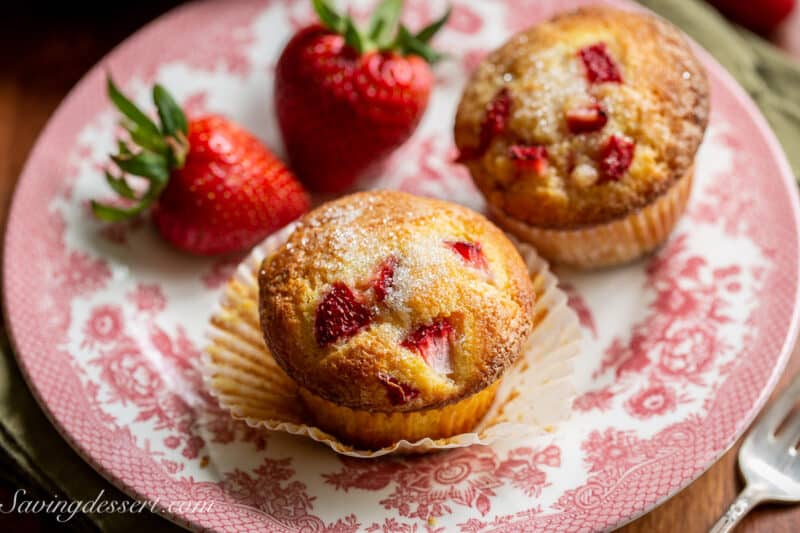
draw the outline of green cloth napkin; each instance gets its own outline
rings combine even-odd
[[[45,499],[54,497],[88,501],[95,498],[102,490],[107,500],[126,498],[92,469],[67,445],[50,423],[33,398],[22,378],[14,360],[4,333],[0,330],[0,348],[5,356],[0,358],[0,446],[5,453],[5,458],[0,452],[1,476],[16,486],[25,487],[29,494]],[[757,103],[780,139],[796,175],[800,175],[800,151],[791,149],[800,139],[800,66],[759,38],[727,23],[720,15],[701,0],[641,0],[642,4],[675,23],[715,56],[718,61],[731,72]],[[153,533],[161,531],[178,531],[178,527],[153,514],[125,515],[92,514],[78,517],[69,522],[75,531],[117,531],[146,530]]]

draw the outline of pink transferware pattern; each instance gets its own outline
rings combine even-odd
[[[764,403],[790,353],[797,332],[798,204],[792,175],[772,133],[743,91],[705,52],[697,51],[710,72],[713,98],[712,122],[699,158],[693,198],[673,237],[655,256],[624,267],[589,274],[556,269],[587,336],[580,363],[574,417],[547,436],[420,457],[354,461],[299,437],[265,433],[233,421],[204,390],[198,366],[206,323],[221,288],[241,258],[197,259],[173,251],[144,220],[122,227],[108,227],[89,218],[87,199],[110,194],[99,172],[113,146],[114,114],[104,95],[104,71],[109,68],[126,91],[145,104],[149,85],[155,78],[172,89],[190,113],[221,112],[244,124],[276,149],[281,145],[270,109],[273,65],[290,32],[313,19],[307,0],[244,0],[236,2],[202,2],[182,7],[143,29],[92,70],[67,98],[42,135],[21,177],[9,220],[4,260],[4,292],[8,319],[19,362],[36,395],[68,441],[106,477],[133,496],[162,502],[214,501],[212,509],[172,508],[163,514],[190,528],[220,531],[568,531],[609,529],[644,513],[693,480],[730,446]],[[453,163],[451,127],[455,107],[468,72],[480,58],[514,32],[564,9],[588,3],[582,0],[509,0],[490,2],[455,0],[452,20],[438,41],[452,56],[437,67],[438,85],[419,131],[387,164],[374,186],[442,197],[482,210],[483,202],[463,169]],[[443,10],[445,0],[408,0],[408,24],[416,28]],[[357,14],[372,2],[353,1]]]

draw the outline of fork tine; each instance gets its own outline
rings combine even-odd
[[[798,411],[791,415],[791,416],[783,426],[781,430],[780,434],[776,435],[776,441],[788,447],[786,448],[794,448],[800,438],[800,411]]]
[[[800,398],[800,376],[797,376],[794,380],[782,393],[761,419],[757,422],[752,431],[751,436],[757,434],[761,436],[772,434],[777,428]]]

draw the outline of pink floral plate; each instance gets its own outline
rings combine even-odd
[[[131,496],[160,501],[165,515],[188,528],[218,531],[581,531],[611,529],[653,508],[701,474],[737,439],[764,403],[791,352],[798,325],[798,200],[788,163],[760,113],[729,75],[702,50],[698,51],[710,74],[713,98],[711,124],[699,156],[693,198],[673,237],[654,257],[620,268],[589,274],[558,270],[586,335],[573,418],[546,437],[410,458],[353,461],[301,437],[264,433],[233,421],[203,390],[198,364],[209,314],[238,258],[200,259],[177,253],[162,241],[147,222],[112,228],[90,218],[87,199],[109,195],[100,170],[113,146],[115,115],[104,94],[104,70],[110,69],[124,89],[146,105],[149,85],[156,79],[172,89],[190,113],[222,112],[241,122],[278,151],[281,145],[270,107],[275,58],[291,32],[313,18],[307,0],[242,0],[190,3],[149,25],[114,51],[78,84],[51,120],[32,153],[14,197],[5,244],[4,290],[7,315],[19,362],[36,396],[64,436],[90,464]],[[454,16],[437,43],[452,56],[437,67],[438,85],[419,131],[389,162],[374,186],[442,197],[482,210],[483,202],[463,169],[454,164],[451,129],[455,107],[468,72],[485,53],[514,32],[567,8],[589,3],[581,0],[510,0],[491,2],[452,0]],[[446,0],[408,0],[407,23],[418,27],[443,9]],[[352,1],[356,13],[366,9],[370,1]],[[186,502],[214,502],[211,506],[191,508]]]

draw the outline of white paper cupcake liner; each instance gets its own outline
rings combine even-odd
[[[548,229],[531,226],[506,214],[494,205],[489,207],[490,215],[499,226],[533,246],[550,261],[583,269],[602,268],[626,263],[651,252],[666,240],[686,208],[690,196],[694,171],[693,167],[661,196],[645,207],[622,218],[603,224],[577,229]]]
[[[530,271],[536,294],[534,329],[519,360],[504,374],[492,406],[473,431],[437,440],[426,438],[415,442],[401,441],[377,450],[358,450],[310,424],[312,419],[299,399],[297,386],[276,363],[264,343],[259,323],[257,274],[263,259],[278,249],[295,228],[290,225],[265,240],[242,262],[226,286],[218,306],[213,312],[208,336],[210,341],[203,358],[204,381],[210,392],[234,418],[243,420],[250,426],[307,437],[326,445],[338,453],[354,457],[368,458],[394,453],[417,453],[482,444],[552,432],[556,425],[569,417],[575,393],[573,381],[573,363],[580,350],[581,336],[577,315],[567,306],[567,296],[557,287],[557,280],[531,246],[514,241]]]

